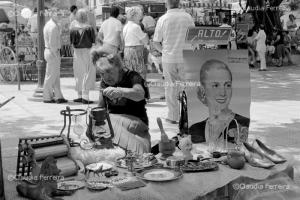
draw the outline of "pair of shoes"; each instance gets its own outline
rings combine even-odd
[[[251,166],[256,167],[264,168],[268,169],[276,165],[265,156],[256,149],[246,142],[244,143],[243,143],[246,150],[245,153],[245,157],[247,161]]]
[[[56,101],[52,99],[53,100],[45,100],[42,102],[47,103],[56,103]]]
[[[87,100],[86,99],[82,99],[82,103],[85,104],[93,104],[95,102]]]
[[[76,98],[78,99],[74,99],[73,101],[78,103],[82,103],[82,100],[84,99],[80,98]]]
[[[160,99],[161,100],[165,100],[165,96],[161,96]]]
[[[63,103],[67,103],[68,101],[68,100],[61,98],[63,99],[58,99],[57,98],[56,103],[60,104]]]
[[[268,71],[265,69],[260,69],[257,71]]]
[[[262,154],[274,163],[277,164],[283,163],[287,161],[283,156],[279,154],[275,151],[269,148],[263,143],[260,140],[256,139],[253,143],[252,147],[253,146],[255,148]]]
[[[166,118],[165,121],[172,124],[178,124],[178,122],[177,121]]]

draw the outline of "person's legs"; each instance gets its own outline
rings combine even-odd
[[[166,86],[165,88],[166,104],[167,102],[168,112],[167,119],[178,122],[179,118],[179,104],[178,100],[179,90],[177,84],[176,86],[176,82],[181,80],[179,74],[178,66],[180,66],[176,63],[163,63],[163,72],[165,79]]]
[[[285,55],[286,55],[288,59],[288,63],[291,64],[293,64],[291,57],[291,49],[289,47],[285,47]]]
[[[258,51],[258,53],[260,60],[260,70],[266,70],[266,60],[265,55],[266,57],[265,52],[266,51]]]
[[[278,67],[281,67],[283,65],[284,51],[284,46],[285,45],[281,44],[277,46],[278,57],[279,61],[278,63]]]
[[[84,73],[82,68],[83,68],[82,64],[83,64],[82,60],[83,56],[81,54],[80,49],[78,49],[74,48],[73,64],[73,68],[75,81],[75,90],[77,91],[78,95],[78,99],[73,100],[76,102],[81,102],[82,94],[82,85],[84,77]]]
[[[93,65],[91,61],[90,54],[90,49],[82,49],[82,55],[83,55],[82,59],[83,63],[82,62],[83,74],[83,79],[82,88],[83,94],[82,98],[85,100],[89,101],[89,91],[94,88],[96,79],[96,69]]]
[[[45,101],[49,101],[54,100],[53,91],[54,88],[53,87],[56,79],[55,72],[55,65],[56,65],[54,56],[51,54],[50,50],[46,49],[45,48],[44,55],[46,62],[46,70],[44,83],[43,90],[43,100]]]
[[[54,92],[55,98],[56,100],[60,99],[64,99],[61,89],[60,80],[60,70],[61,60],[58,54],[56,58],[55,56],[55,64],[56,62],[54,73],[55,77],[54,88]]]
[[[253,66],[255,62],[255,53],[251,47],[248,47],[249,57],[249,64]]]

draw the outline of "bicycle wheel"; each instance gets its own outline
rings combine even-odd
[[[17,60],[15,54],[11,48],[7,47],[3,47],[0,52],[0,73],[4,81],[7,81],[12,82],[17,80],[17,75],[18,71],[17,66],[18,65]]]

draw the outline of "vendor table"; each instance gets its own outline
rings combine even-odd
[[[225,186],[237,179],[242,177],[246,177],[258,180],[263,180],[271,176],[282,172],[293,173],[292,159],[289,159],[289,161],[285,163],[277,165],[270,169],[255,168],[246,163],[244,170],[235,170],[226,165],[219,164],[219,170],[210,172],[192,173],[184,173],[183,177],[174,181],[164,182],[147,182],[146,186],[141,188],[127,191],[122,191],[116,187],[99,192],[92,192],[85,188],[77,191],[71,196],[62,198],[66,200],[94,200],[98,199],[113,200],[133,200],[137,199],[146,200],[186,200],[201,199],[200,197]],[[7,200],[25,199],[20,197],[19,197],[15,189],[16,185],[16,181],[9,181],[8,178],[9,174],[7,172],[15,169],[7,169],[4,164],[4,176],[6,196]]]

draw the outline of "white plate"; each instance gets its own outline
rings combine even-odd
[[[87,170],[96,171],[100,169],[102,165],[102,171],[106,171],[112,169],[113,166],[111,164],[104,162],[97,162],[99,163],[94,163],[87,166],[86,167]]]
[[[80,181],[61,181],[63,182],[58,182],[57,184],[57,188],[58,190],[71,191],[80,189],[85,187],[85,183]]]

